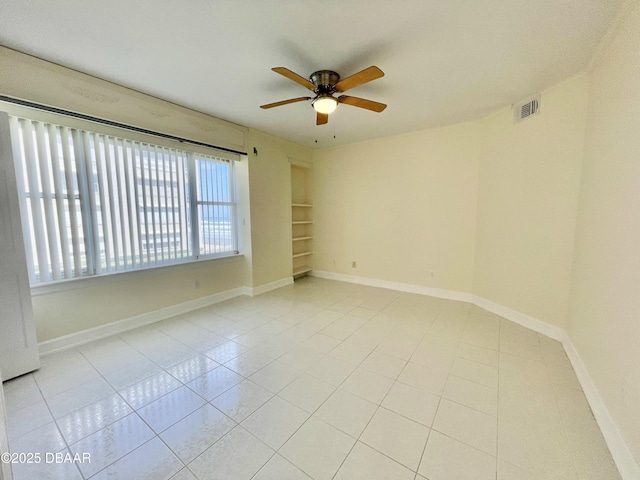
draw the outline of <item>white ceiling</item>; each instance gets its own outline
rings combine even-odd
[[[312,147],[340,145],[474,119],[540,91],[584,70],[621,2],[617,0],[193,0],[120,0],[98,1],[76,0],[18,0],[3,2],[0,18],[0,44],[215,116]],[[262,111],[261,104],[307,95],[309,91],[269,69],[281,65],[307,77],[316,69],[334,69],[344,78],[373,64],[385,71],[385,77],[351,90],[349,94],[389,104],[381,114],[341,104],[325,126],[315,126],[315,113],[307,101]]]

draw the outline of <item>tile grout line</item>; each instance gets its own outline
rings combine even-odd
[[[354,443],[349,451],[340,464],[333,476],[332,479],[334,479],[355,447],[371,422],[378,410],[382,408],[382,404],[386,398],[393,387],[393,384],[389,389],[376,407],[376,409],[373,413],[369,420],[360,433],[360,434]],[[425,444],[423,447],[423,451],[415,471],[411,469],[394,459],[390,457],[386,454],[372,447],[364,442],[361,442],[364,444],[398,464],[411,471],[415,472],[414,479],[417,475],[417,472],[419,469],[420,464],[422,460],[422,456],[426,447],[427,442],[431,432],[431,427],[429,427],[429,431],[425,440]],[[422,335],[420,342],[418,342],[414,348],[410,357],[411,358],[417,349],[420,343],[425,337],[428,330]],[[410,360],[406,360],[403,368],[398,375],[396,379],[400,376],[406,367]],[[375,347],[374,349],[369,355],[375,351]],[[362,361],[364,362],[368,356]],[[435,319],[430,323],[433,324],[433,323]],[[359,398],[362,398],[357,395]],[[345,379],[342,383],[344,383]],[[435,419],[435,412],[434,417]]]
[[[558,395],[556,387],[550,379],[550,384],[552,388],[554,402],[558,410],[559,417],[562,424],[564,436],[570,451],[572,462],[573,472],[578,479],[578,465],[576,456],[568,435],[567,423],[565,417],[562,413],[558,399]],[[548,375],[548,363],[543,353],[543,360]],[[591,407],[589,404],[589,409],[591,412]]]
[[[40,385],[37,379],[34,374],[33,378],[35,383],[52,418],[57,430],[65,445],[67,450],[71,453],[70,446],[62,432],[58,424],[58,420],[55,417],[47,400],[40,387]],[[86,478],[80,468],[78,463],[74,462],[75,466],[79,473],[82,479],[86,479]]]
[[[115,394],[119,396],[132,410],[132,412],[109,424],[79,440],[76,443],[112,425],[118,421],[134,413],[149,429],[154,435],[149,439],[129,452],[128,452],[92,475],[92,477],[105,470],[135,451],[155,438],[158,438],[176,457],[183,465],[183,467],[186,466],[178,456],[166,444],[141,415],[138,414],[138,410],[128,403],[102,374],[81,351],[77,352],[84,357],[112,388],[114,388]]]
[[[110,464],[100,471],[102,471],[114,464],[121,459],[125,457],[142,446],[150,441],[154,438],[157,437],[176,457],[182,464],[184,468],[188,468],[188,465],[184,463],[180,457],[168,446],[160,436],[160,433],[156,433],[154,429],[150,426],[142,416],[138,414],[138,409],[133,407],[133,406],[116,391],[115,393],[119,395],[127,405],[132,408],[133,411],[130,413],[135,413],[148,428],[154,433],[154,437],[153,437],[146,442],[145,442],[141,445],[137,447],[133,450],[125,455],[117,459],[117,460]],[[151,361],[155,364],[160,368],[162,369],[161,372],[157,372],[156,374],[163,373],[163,372],[175,379],[190,391],[197,395],[204,400],[205,404],[209,404],[215,408],[219,411],[215,405],[211,404],[211,401],[208,400],[193,390],[185,383],[184,383],[179,379],[170,374],[168,371],[154,361],[148,357],[141,351],[137,349],[134,345],[132,345],[124,339],[120,339],[122,340],[133,348]],[[228,418],[235,423],[235,426],[227,432],[215,442],[214,443],[214,444],[218,442],[220,440],[228,435],[232,430],[238,426],[239,426],[239,423],[234,420],[233,418],[229,417],[223,412],[220,413],[224,415],[227,419]],[[204,406],[204,404],[192,412],[189,413],[164,429],[163,432],[170,428],[181,421],[185,418]],[[113,387],[111,384],[102,374],[91,362],[88,358],[86,358],[82,352],[77,352],[81,354],[91,365],[104,379],[113,389]],[[142,407],[139,408],[142,408],[156,401],[175,391],[175,388],[173,391],[167,392],[151,402],[142,406]],[[248,377],[241,375],[236,372],[233,373],[235,373],[243,378],[243,380],[248,380]],[[166,332],[158,331],[161,333],[171,338],[175,338],[170,335],[165,333]],[[226,390],[220,393],[218,396],[221,395],[227,391],[235,386],[234,384],[233,386]],[[155,375],[155,374],[153,374],[140,380],[141,381],[145,380],[145,379]],[[167,368],[170,368],[183,362],[177,362],[177,363]],[[220,366],[223,366],[223,364],[219,364],[219,362],[215,362],[218,363],[218,367],[214,367],[217,368]],[[100,429],[101,430],[107,427],[108,425]],[[205,376],[208,372],[202,375],[201,376]],[[181,343],[183,343],[179,341],[181,340],[175,339]],[[132,385],[139,382],[134,382]],[[110,425],[116,422],[112,422]],[[96,472],[94,475],[98,473],[100,472]],[[205,451],[208,450],[209,446]],[[213,398],[217,398],[217,396]],[[94,432],[92,433],[96,433],[98,432]],[[216,360],[211,359],[214,361]],[[201,454],[204,453],[203,451]],[[192,461],[195,460],[194,458]],[[191,471],[190,468],[189,471]],[[196,356],[198,355],[193,355]],[[247,432],[250,433],[252,432]]]
[[[234,427],[234,429],[237,427],[242,427],[243,430],[255,438],[269,449],[274,451],[273,456],[272,454],[269,458],[252,477],[252,478],[259,473],[270,460],[276,455],[280,455],[286,460],[297,468],[302,471],[306,474],[306,473],[300,466],[296,465],[291,462],[284,456],[280,454],[280,449],[299,431],[301,427],[302,428],[313,415],[324,403],[324,401],[320,406],[316,408],[313,413],[311,413],[307,419],[288,437],[287,438],[278,449],[274,449],[268,445],[258,437],[241,425],[242,422],[236,422],[236,427]],[[301,375],[297,377],[290,382],[288,383],[277,392],[273,394],[272,398],[276,396],[282,400],[292,405],[297,408],[300,408],[283,398],[278,395],[281,391],[300,377],[300,376],[305,374],[306,370],[308,370],[308,368],[303,372],[301,372]],[[214,445],[220,441],[230,433],[233,429],[232,429],[224,435],[211,445],[205,450],[205,452]],[[256,373],[274,362],[280,357],[275,358],[277,359],[272,359],[272,361],[268,364],[260,368],[260,369],[252,373]],[[244,419],[243,420],[243,421],[250,417],[257,409]],[[257,383],[251,380],[247,377],[242,376],[245,379],[251,381],[254,383]],[[205,453],[203,452],[195,458],[197,458],[203,454]],[[322,358],[326,357],[327,355],[328,354],[324,354]],[[256,384],[262,388],[266,388],[262,386],[260,386],[262,385]],[[268,393],[274,393],[267,389],[266,390],[270,392]],[[196,460],[195,459],[190,462],[191,463]],[[302,321],[298,323],[301,323],[305,320],[302,320]],[[219,396],[223,394],[224,392],[222,392]],[[338,344],[335,348],[341,344]],[[251,347],[250,350],[254,350]],[[213,400],[218,397],[216,396],[212,401]],[[268,400],[265,404],[269,401],[271,400]],[[336,387],[336,391],[338,387]],[[309,318],[311,317],[306,317]],[[326,403],[326,398],[325,401]]]
[[[329,395],[309,416],[287,439],[283,442],[281,446],[277,449],[275,454],[279,454],[280,455],[288,461],[290,460],[285,456],[281,454],[280,453],[280,449],[299,431],[314,415],[326,402],[332,395]],[[285,388],[296,380],[298,379],[296,378],[290,382],[284,387],[278,391],[275,395],[276,396],[286,402],[289,403],[298,408],[300,408],[293,404],[287,400],[281,397],[280,397],[279,393]],[[342,465],[357,442],[358,440],[357,438],[356,441],[342,461],[338,468],[332,477],[333,479],[337,473],[340,469]],[[323,358],[329,355],[329,353],[337,348],[346,341],[348,337],[347,337],[326,353],[322,358]],[[356,365],[356,368],[359,368],[359,364],[360,365],[372,354],[375,349],[374,347],[365,358]],[[337,387],[336,385],[333,393],[332,391],[332,394],[336,392],[339,387],[348,379],[350,375],[349,374]],[[310,475],[299,466],[294,464],[296,467],[304,473],[310,476]],[[350,436],[341,430],[336,428],[329,424],[326,425],[328,425],[344,434]],[[360,328],[370,321],[372,319],[368,319]],[[308,367],[302,374],[304,375],[306,371],[307,370],[312,367]],[[325,423],[327,423],[318,418],[316,418],[316,419]],[[337,319],[330,323],[335,323],[338,319]],[[320,332],[321,331],[317,331],[316,334]],[[323,381],[320,379],[316,379],[321,381]],[[355,333],[355,331],[351,333]],[[264,466],[260,468],[264,468]],[[316,377],[311,376],[314,378]],[[343,317],[338,317],[341,318]],[[327,325],[328,326],[331,324]],[[355,344],[350,344],[353,345]],[[357,346],[359,345],[354,345]],[[345,362],[348,363],[350,362]],[[366,430],[366,425],[365,428]]]

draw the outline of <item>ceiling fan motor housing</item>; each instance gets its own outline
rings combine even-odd
[[[339,82],[340,78],[339,74],[333,71],[329,70],[319,70],[310,75],[310,80],[316,87],[316,94],[327,93],[331,94],[335,92],[335,85]]]

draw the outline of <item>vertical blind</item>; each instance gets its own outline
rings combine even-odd
[[[237,253],[235,182],[232,160],[22,118],[10,117],[10,121],[29,271],[32,284],[47,283],[66,279],[140,269]]]

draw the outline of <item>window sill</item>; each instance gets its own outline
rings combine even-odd
[[[32,286],[31,289],[31,296],[37,296],[90,287],[112,284],[124,280],[139,279],[162,272],[166,269],[171,269],[177,273],[181,270],[191,268],[195,266],[203,266],[210,263],[219,264],[232,263],[241,261],[245,258],[243,254],[236,254],[223,257],[207,258],[169,265],[163,265],[137,270],[110,273],[93,276],[83,277],[58,281],[58,282]]]

